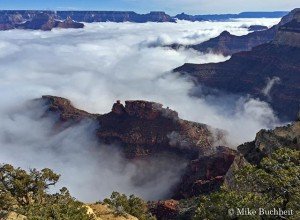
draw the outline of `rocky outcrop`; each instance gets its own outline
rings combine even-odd
[[[64,128],[75,124],[85,120],[91,120],[99,126],[93,131],[100,142],[120,147],[128,159],[132,160],[137,158],[141,159],[166,153],[171,156],[187,161],[188,165],[183,176],[180,184],[172,190],[174,198],[187,198],[218,189],[223,181],[227,170],[234,159],[235,151],[225,147],[215,147],[215,143],[225,141],[224,132],[220,130],[211,128],[207,125],[188,121],[179,118],[178,113],[168,108],[164,108],[161,104],[139,100],[135,101],[126,101],[124,106],[119,100],[114,104],[111,112],[101,115],[91,114],[73,107],[70,101],[63,98],[51,96],[45,96],[34,101],[42,104],[46,110],[44,116],[56,120],[56,127]]]
[[[249,163],[244,157],[241,153],[237,153],[235,157],[233,162],[227,172],[224,178],[224,186],[228,187],[230,189],[236,187],[236,182],[235,184],[234,176],[235,172],[239,170],[249,164]]]
[[[105,204],[98,203],[96,204],[89,204],[84,206],[87,208],[87,213],[92,216],[92,219],[95,220],[137,220],[139,219],[127,213],[123,215],[116,215],[114,210],[113,210]]]
[[[156,216],[157,219],[162,220],[174,220],[178,219],[180,210],[179,205],[179,201],[175,200],[164,200],[166,201],[161,201],[155,202],[150,205],[150,210],[152,214]]]
[[[77,123],[83,120],[90,119],[95,119],[99,115],[93,114],[91,114],[82,110],[80,110],[74,107],[68,99],[60,98],[62,97],[48,96],[43,96],[41,97],[43,98],[34,100],[37,102],[41,102],[46,106],[45,117],[54,115],[57,116],[57,123],[67,123],[72,124]]]
[[[193,21],[191,22],[200,21],[204,21],[205,19],[199,16],[195,15],[190,15],[183,13],[179,14],[178,13],[175,17],[176,19],[180,20]]]
[[[176,190],[176,194],[174,196],[175,199],[180,199],[189,198],[194,196],[198,196],[202,194],[207,194],[216,191],[223,184],[225,176],[233,162],[236,155],[235,151],[228,148],[218,147],[214,149],[210,149],[209,154],[201,156],[197,159],[192,161],[188,166],[188,170],[183,177],[180,184]]]
[[[248,31],[261,31],[266,30],[269,28],[267,26],[261,25],[252,25],[248,27]]]
[[[300,47],[300,10],[299,12],[295,14],[295,16],[293,20],[279,27],[275,38],[274,41],[275,44],[291,46],[292,47]]]
[[[253,164],[258,164],[262,158],[266,156],[270,156],[273,152],[280,148],[288,148],[300,150],[300,120],[286,126],[276,128],[273,130],[262,130],[258,132],[254,141],[243,144],[238,147],[238,151],[245,157],[247,161]]]
[[[58,120],[58,124],[66,124],[71,125],[79,122],[83,120],[93,120],[99,124],[99,128],[96,132],[100,140],[108,144],[119,143],[123,146],[126,151],[127,156],[132,158],[150,155],[154,152],[162,150],[178,151],[178,153],[184,151],[186,156],[188,155],[193,158],[197,158],[199,153],[203,147],[212,147],[215,141],[225,142],[225,133],[217,129],[213,129],[206,125],[183,120],[178,117],[178,113],[168,108],[163,108],[161,104],[153,102],[141,101],[126,101],[125,106],[118,101],[114,104],[110,113],[101,115],[97,114],[91,114],[81,110],[74,108],[69,100],[63,98],[51,96],[43,96],[41,100],[47,106],[46,115],[54,115]],[[213,135],[212,131],[216,132],[217,136]]]
[[[39,14],[32,18],[32,20],[26,22],[21,24],[17,24],[16,23],[15,28],[20,29],[27,29],[38,30],[49,31],[53,29],[54,28],[61,28],[65,29],[72,28],[83,28],[84,26],[84,24],[75,22],[70,18],[68,18],[64,21],[59,21],[57,20],[53,17],[46,14]]]
[[[222,63],[200,64],[186,64],[174,70],[191,77],[196,84],[202,84],[208,87],[217,89],[231,93],[238,94],[248,94],[265,101],[270,104],[282,120],[295,120],[297,114],[299,109],[300,91],[300,50],[299,43],[300,39],[297,32],[299,23],[296,19],[289,18],[293,20],[280,27],[275,40],[270,43],[261,45],[248,52],[240,52],[233,55],[229,60]],[[278,84],[275,84],[266,92],[267,85],[271,79],[277,79]],[[230,34],[226,33],[222,35],[225,39],[229,38]],[[293,11],[294,17],[298,16],[299,10]],[[257,34],[262,32],[253,32]],[[281,32],[288,32],[283,34]]]

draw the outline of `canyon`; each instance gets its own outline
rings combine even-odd
[[[299,44],[300,40],[299,29],[300,22],[299,17],[300,13],[300,9],[295,9],[290,14],[283,18],[279,25],[268,30],[276,33],[274,38],[270,43],[262,44],[249,51],[235,52],[229,60],[221,63],[197,64],[187,63],[180,67],[175,69],[174,72],[179,72],[183,75],[190,77],[194,81],[196,85],[203,85],[210,88],[214,88],[234,94],[249,94],[254,97],[262,100],[270,104],[282,121],[294,120],[299,110],[300,82],[300,72],[299,59],[300,49]],[[222,37],[227,38],[231,38],[229,33],[223,32]],[[253,32],[259,34],[265,31]],[[240,39],[244,37],[236,37]],[[267,88],[269,84],[272,86]],[[238,40],[233,41],[238,43]]]
[[[54,28],[83,28],[84,26],[83,22],[89,23],[94,22],[134,22],[138,23],[153,22],[175,22],[175,20],[164,12],[151,12],[147,14],[138,14],[134,12],[128,11],[60,11],[49,11],[27,10],[2,10],[0,13],[0,30],[21,29],[46,30],[50,30]]]
[[[293,149],[300,150],[300,118],[288,125],[279,127],[272,130],[262,130],[257,133],[255,140],[238,146],[236,150],[214,144],[214,141],[225,141],[226,132],[206,125],[180,119],[175,111],[164,107],[158,103],[139,100],[126,101],[124,106],[119,100],[113,104],[111,112],[104,114],[92,114],[74,107],[68,99],[54,96],[45,96],[31,101],[34,105],[38,104],[44,112],[43,116],[55,121],[53,129],[58,130],[63,130],[87,120],[91,120],[98,124],[95,130],[89,131],[95,134],[99,142],[110,144],[115,143],[114,147],[119,147],[123,152],[125,157],[129,160],[141,159],[145,160],[150,157],[156,157],[164,152],[179,158],[184,158],[188,162],[178,184],[174,186],[167,200],[154,201],[149,203],[149,210],[159,219],[176,219],[183,214],[189,219],[190,212],[183,207],[198,196],[209,194],[220,189],[223,184],[231,185],[232,173],[249,163],[257,165],[263,157],[268,156],[277,149],[287,147]]]

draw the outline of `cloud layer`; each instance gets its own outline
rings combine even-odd
[[[248,97],[241,97],[224,94],[217,96],[205,96],[201,87],[197,88],[189,81],[169,71],[187,62],[199,63],[218,62],[229,59],[220,55],[202,54],[192,50],[181,50],[177,51],[161,48],[151,48],[147,46],[149,42],[178,43],[198,43],[215,36],[224,30],[240,35],[247,33],[247,29],[241,27],[245,25],[262,24],[270,26],[277,23],[278,19],[267,19],[255,20],[250,19],[228,22],[180,22],[176,24],[164,23],[160,24],[152,23],[141,24],[123,23],[105,23],[87,24],[84,30],[55,30],[50,32],[14,30],[0,33],[0,121],[0,162],[10,163],[25,167],[49,167],[62,174],[62,184],[70,188],[72,193],[80,199],[87,201],[102,199],[114,190],[137,194],[147,199],[156,199],[164,197],[172,185],[178,181],[178,177],[184,166],[184,162],[174,170],[169,158],[165,160],[152,159],[146,162],[150,172],[159,174],[150,181],[142,175],[139,169],[143,165],[124,162],[119,152],[111,151],[112,146],[102,146],[99,151],[95,150],[93,137],[88,132],[92,125],[88,123],[68,129],[62,133],[51,134],[51,122],[37,119],[40,113],[37,109],[29,110],[24,108],[24,103],[29,100],[46,94],[61,96],[69,99],[79,108],[96,113],[104,113],[109,112],[114,101],[121,100],[139,99],[159,102],[179,112],[181,118],[196,121],[227,130],[230,146],[234,147],[238,144],[253,139],[257,130],[274,126],[277,120],[269,106],[265,103]],[[189,95],[195,91],[203,97],[197,98]],[[136,179],[140,179],[144,184],[135,184]],[[108,161],[103,158],[115,158]],[[160,161],[159,166],[153,165]]]

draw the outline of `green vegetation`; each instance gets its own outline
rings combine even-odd
[[[14,168],[12,165],[0,165],[0,219],[6,216],[8,213],[13,212],[26,216],[28,220],[87,220],[92,218],[87,214],[87,210],[83,206],[83,204],[77,201],[71,196],[66,188],[61,188],[60,193],[52,194],[48,194],[47,192],[50,186],[54,186],[58,181],[60,176],[56,174],[50,169],[44,169],[40,171],[33,169],[28,172],[19,168]]]
[[[293,220],[300,219],[300,151],[285,148],[278,150],[269,157],[264,158],[257,166],[248,164],[234,173],[233,178],[229,185],[224,185],[219,191],[206,196],[203,196],[180,201],[180,206],[179,219],[225,219],[289,219]],[[59,193],[53,194],[48,193],[49,188],[57,183],[60,176],[56,174],[50,169],[44,169],[40,171],[33,169],[28,172],[10,165],[0,165],[0,219],[2,219],[8,214],[12,212],[26,216],[28,220],[89,220],[94,218],[88,215],[83,203],[79,202],[71,196],[66,188],[62,188]],[[129,196],[117,192],[113,192],[110,198],[104,200],[115,216],[120,216],[127,217],[131,215],[141,220],[156,220],[149,211],[147,203],[141,199],[133,195]],[[293,210],[292,215],[287,215],[283,217],[266,215],[260,216],[257,213],[253,215],[241,215],[237,213],[237,208],[243,209],[259,211],[259,207],[265,210],[281,210],[291,213],[290,210]],[[233,209],[233,214],[227,211]]]
[[[152,216],[148,209],[147,203],[145,202],[141,199],[131,194],[128,198],[125,194],[121,194],[117,192],[113,192],[110,197],[109,199],[105,199],[104,202],[106,204],[112,209],[114,210],[116,216],[122,216],[126,217],[127,213],[138,218],[140,220],[155,220],[156,218]]]
[[[285,219],[300,219],[300,151],[285,148],[277,151],[269,158],[264,158],[258,166],[248,165],[235,173],[234,178],[234,184],[231,186],[224,186],[219,192],[213,193],[208,196],[204,196],[200,198],[200,204],[196,212],[195,219],[262,219],[262,216],[257,215],[251,216],[237,216],[228,214],[228,209],[233,209],[236,215],[236,208],[248,208],[251,210],[259,210],[259,208],[263,208],[266,210],[278,209],[285,210],[293,210],[293,215],[285,216]],[[263,216],[263,219],[277,219],[273,216]]]

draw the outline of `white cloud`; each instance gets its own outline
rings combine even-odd
[[[272,89],[275,85],[280,83],[280,78],[278,77],[274,77],[272,78],[267,78],[266,82],[267,80],[267,82],[266,86],[263,88],[262,92],[266,97],[271,98],[270,95],[270,93]]]

